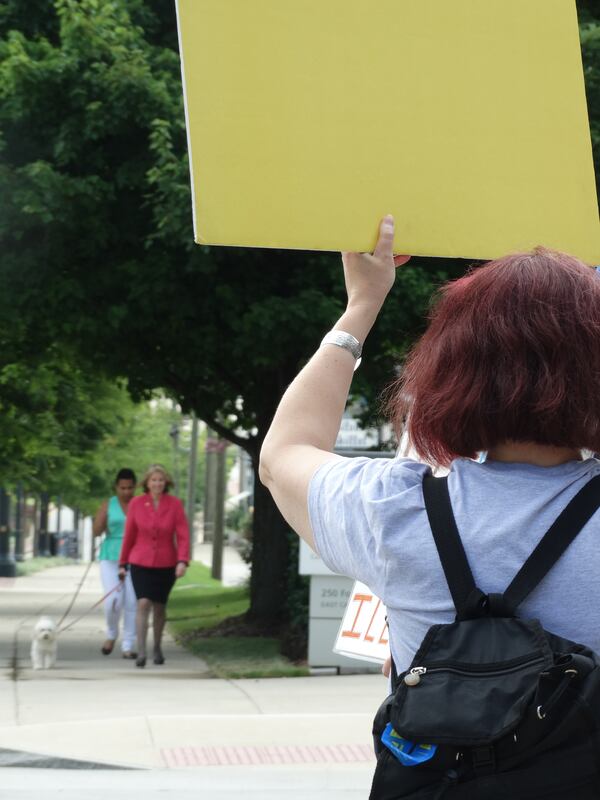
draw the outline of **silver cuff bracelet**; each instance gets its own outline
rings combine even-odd
[[[359,341],[352,335],[346,332],[337,330],[332,330],[325,335],[321,342],[321,347],[327,344],[333,344],[349,351],[357,361],[361,359],[362,347]]]

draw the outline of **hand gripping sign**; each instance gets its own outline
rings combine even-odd
[[[373,251],[380,218],[391,212],[397,221],[396,251],[413,255],[489,259],[540,245],[572,253],[590,264],[600,263],[600,228],[575,0],[241,0],[177,0],[177,8],[192,184],[195,239],[204,244],[322,250]]]
[[[333,652],[347,656],[377,663],[383,663],[390,654],[388,632],[385,607],[379,598],[370,591],[367,586],[359,582],[355,582],[339,631]]]

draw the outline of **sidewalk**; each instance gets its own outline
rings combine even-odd
[[[234,586],[243,584],[250,578],[250,568],[248,564],[243,561],[237,551],[232,547],[225,546],[223,552],[223,568],[222,583],[226,586]],[[194,552],[193,556],[195,560],[199,561],[209,567],[212,567],[212,544],[198,543],[194,545]]]
[[[47,766],[60,766],[60,759],[73,759],[97,766],[159,770],[160,780],[140,773],[103,771],[93,773],[93,786],[99,789],[114,777],[114,786],[140,786],[184,787],[187,775],[196,795],[204,787],[206,796],[223,800],[244,790],[264,799],[289,794],[290,781],[300,781],[298,797],[335,799],[367,796],[373,764],[370,732],[372,717],[386,690],[384,678],[372,675],[226,681],[210,678],[205,662],[179,647],[167,635],[164,650],[167,664],[139,669],[115,652],[107,658],[100,654],[104,619],[97,609],[60,637],[57,669],[33,672],[29,664],[30,633],[41,610],[59,620],[85,570],[84,565],[53,568],[29,577],[0,582],[0,705],[4,710],[0,724],[0,762],[16,768],[3,771],[3,788],[18,798],[33,797],[35,782],[60,781],[60,785],[80,796],[80,777],[60,770],[28,770],[28,780],[18,783],[19,758],[13,751],[48,757]],[[97,567],[92,567],[69,619],[74,619],[102,595]]]

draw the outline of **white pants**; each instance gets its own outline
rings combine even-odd
[[[120,588],[110,594],[104,602],[107,638],[111,640],[117,640],[119,632],[119,622],[122,611],[124,619],[121,647],[122,652],[135,651],[136,631],[136,597],[131,579],[129,570]],[[101,578],[105,593],[109,592],[118,582],[118,561],[100,560],[100,567]]]

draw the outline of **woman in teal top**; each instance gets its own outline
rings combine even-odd
[[[134,472],[130,469],[124,468],[118,472],[115,482],[115,495],[102,504],[95,517],[93,525],[94,536],[104,535],[99,554],[101,577],[105,593],[110,592],[119,582],[118,566],[123,537],[128,506],[135,492],[136,480]],[[136,598],[129,572],[120,588],[105,599],[106,639],[101,649],[104,655],[110,654],[118,637],[121,614],[123,614],[123,635],[121,645],[123,658],[136,658],[135,646],[136,628]]]

